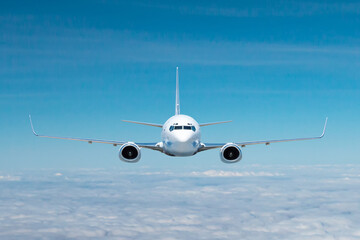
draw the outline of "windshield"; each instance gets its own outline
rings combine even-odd
[[[172,132],[174,130],[192,130],[194,133],[196,130],[197,129],[193,126],[180,126],[176,125],[174,126],[170,126],[169,131]]]

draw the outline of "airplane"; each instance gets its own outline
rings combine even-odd
[[[120,146],[118,155],[121,161],[131,163],[135,163],[139,161],[141,157],[141,148],[149,149],[159,151],[169,156],[176,157],[182,157],[191,156],[204,151],[212,149],[220,148],[220,158],[223,163],[234,163],[239,162],[242,158],[242,148],[249,145],[263,144],[268,145],[272,143],[286,142],[308,140],[321,139],[325,133],[327,121],[326,117],[322,134],[317,137],[311,137],[287,139],[254,141],[215,143],[206,143],[201,141],[201,127],[231,122],[232,121],[226,121],[206,123],[199,124],[194,118],[186,115],[180,114],[179,80],[178,67],[176,67],[176,85],[175,108],[175,115],[171,117],[163,124],[158,124],[143,122],[125,120],[121,120],[125,122],[161,128],[161,142],[143,143],[127,141],[119,141],[92,139],[38,135],[33,126],[31,115],[29,115],[30,124],[34,135],[38,137],[59,139],[81,141],[90,143],[99,143],[110,144],[114,146]]]

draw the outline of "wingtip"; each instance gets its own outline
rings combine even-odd
[[[31,124],[32,131],[35,136],[39,136],[38,135],[35,131],[33,125],[31,117],[31,114],[29,114],[30,126]]]
[[[323,131],[320,137],[322,138],[325,134],[326,130],[327,123],[328,119],[328,117],[326,117],[324,125]]]

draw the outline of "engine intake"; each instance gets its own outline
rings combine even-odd
[[[139,161],[141,157],[141,153],[140,148],[134,143],[129,143],[131,142],[127,143],[126,143],[121,146],[119,152],[119,157],[122,161],[134,163]]]
[[[242,154],[241,150],[239,146],[233,143],[228,143],[222,147],[220,151],[220,155],[221,161],[223,161],[225,163],[234,163],[240,161],[242,158]]]

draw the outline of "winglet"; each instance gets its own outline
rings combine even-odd
[[[31,125],[32,131],[35,136],[39,136],[35,131],[33,125],[30,113],[29,115],[30,125]]]
[[[323,131],[320,137],[321,138],[325,135],[326,127],[328,118],[327,116],[325,122],[324,126]]]

